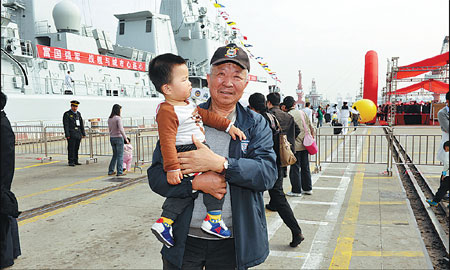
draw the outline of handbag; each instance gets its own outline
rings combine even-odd
[[[277,127],[279,139],[279,157],[281,165],[279,166],[284,167],[286,167],[293,164],[297,162],[297,160],[294,154],[291,149],[291,145],[287,139],[287,135],[281,133],[282,130],[280,125],[278,121],[274,116],[269,113],[266,115],[270,118],[271,122],[275,122],[275,123]]]
[[[309,128],[306,127],[305,121],[303,113],[300,112],[300,113],[305,131],[305,136],[303,140],[303,144],[310,155],[314,155],[318,152],[318,148],[316,143],[314,139],[310,133]]]

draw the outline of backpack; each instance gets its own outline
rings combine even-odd
[[[291,145],[287,139],[287,134],[282,134],[282,130],[280,125],[278,121],[275,116],[270,113],[265,113],[269,121],[269,125],[272,129],[274,144],[274,149],[276,153],[282,167],[286,167],[295,163],[297,160],[294,154],[291,149]],[[277,148],[277,141],[279,145]]]

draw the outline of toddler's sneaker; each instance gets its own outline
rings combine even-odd
[[[427,202],[430,206],[437,206],[438,204],[438,203],[432,200],[428,199]]]
[[[164,221],[161,217],[152,225],[151,229],[152,233],[156,236],[158,240],[164,244],[169,248],[173,246],[174,246],[174,241],[172,231],[172,226]]]
[[[226,226],[223,220],[222,219],[216,220],[211,219],[209,215],[208,214],[204,220],[203,220],[202,224],[201,229],[207,233],[214,235],[221,238],[229,238],[231,235],[231,233]]]

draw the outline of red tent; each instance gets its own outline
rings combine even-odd
[[[439,94],[444,94],[448,92],[449,90],[449,84],[444,83],[444,82],[434,80],[432,79],[428,79],[430,80],[423,81],[409,86],[404,88],[399,89],[392,93],[395,94],[400,95],[409,93],[415,91],[419,89],[423,89]]]
[[[405,66],[398,67],[398,70],[396,79],[400,79],[418,76],[419,75],[430,71],[433,69],[439,69],[439,67],[446,65],[449,61],[449,52],[447,52],[440,55],[420,61],[409,65]],[[423,68],[423,70],[416,70],[421,67]],[[416,71],[409,71],[413,69]],[[431,68],[434,67],[436,68]]]

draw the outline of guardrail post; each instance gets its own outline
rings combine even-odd
[[[316,159],[315,172],[318,173],[321,171],[320,160],[320,142],[320,128],[321,127],[317,128],[316,137],[316,139],[318,150],[316,157]]]
[[[388,147],[387,160],[388,158],[387,165],[387,172],[389,176],[392,176],[393,155],[393,148],[392,150],[393,144],[393,131],[394,127],[393,126],[389,126],[388,129]]]
[[[95,131],[90,127],[88,128],[88,132],[89,150],[89,156],[90,154],[89,160],[86,160],[86,164],[89,164],[91,160],[93,163],[97,163],[97,158],[94,158],[93,147],[93,134]]]
[[[134,168],[134,173],[136,170],[136,168],[140,169],[140,170],[142,174],[142,167],[138,165],[141,159],[141,141],[140,143],[141,136],[141,132],[139,128],[136,131],[136,160]]]

